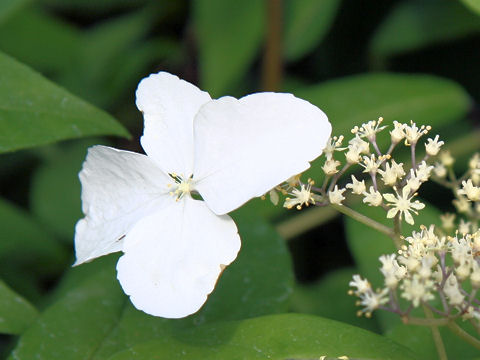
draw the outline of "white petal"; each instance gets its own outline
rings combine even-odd
[[[199,109],[203,104],[211,100],[209,94],[200,90],[195,86],[175,76],[165,72],[160,72],[143,79],[138,86],[136,93],[136,102],[138,109],[143,112],[145,124],[144,132],[141,141],[142,146],[147,154],[154,159],[162,170],[167,173],[176,173],[187,177],[192,174],[193,166],[193,120]]]
[[[221,265],[228,265],[235,259],[240,248],[240,241],[235,223],[228,215],[217,216],[208,209],[203,201],[194,200],[187,196],[181,201],[153,215],[140,220],[126,236],[123,249],[125,253],[120,259],[117,266],[118,277],[123,289],[137,308],[149,314],[169,318],[181,318],[194,313],[200,309],[213,289],[222,270]]]
[[[305,170],[310,166],[309,162],[321,154],[331,133],[331,126],[325,114],[315,106],[290,94],[272,93],[259,93],[244,97],[239,100],[231,97],[224,97],[205,104],[200,110],[194,122],[195,159],[194,164],[194,178],[197,183],[196,187],[212,211],[218,214],[224,214],[238,207],[253,197],[260,196],[288,178]]]
[[[412,216],[408,210],[404,211],[403,210],[404,217],[405,215],[405,220],[408,224],[413,225],[414,225],[414,220]]]
[[[79,175],[82,186],[82,208],[86,217],[77,222],[75,236],[76,265],[106,254],[122,250],[122,236],[141,218],[155,211],[160,207],[165,206],[165,202],[174,200],[171,196],[165,195],[168,191],[167,185],[172,179],[161,171],[154,162],[144,155],[103,146],[91,147]]]
[[[399,208],[394,207],[389,210],[387,214],[387,218],[391,218],[395,217],[395,216],[399,210],[397,209]]]

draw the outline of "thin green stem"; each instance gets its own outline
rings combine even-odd
[[[441,335],[437,325],[431,325],[430,328],[432,332],[432,335],[438,355],[440,360],[446,360],[448,359],[444,344]],[[425,314],[427,319],[425,320],[429,320],[431,321],[436,320],[432,312],[428,307],[424,306],[423,305],[423,310]],[[441,319],[438,320],[449,320],[445,318]],[[449,324],[448,322],[447,325]]]
[[[394,218],[394,233],[396,234],[396,238],[394,240],[395,245],[397,249],[400,249],[402,245],[401,234],[401,226],[400,213],[397,213],[395,217]]]
[[[408,317],[404,317],[402,320],[404,324],[412,325],[425,326],[431,327],[432,326],[446,326],[451,320],[447,318],[422,318]]]
[[[395,242],[397,238],[400,240],[398,236],[394,232],[392,229],[364,215],[346,206],[342,205],[330,204],[331,207],[340,212],[368,226],[388,236],[394,240]]]
[[[478,349],[480,349],[480,340],[472,336],[465,331],[453,321],[450,321],[447,325],[450,330],[456,335],[471,345]]]

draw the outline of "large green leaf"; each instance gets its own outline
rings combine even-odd
[[[99,143],[99,141],[91,140],[84,140],[49,149],[51,153],[46,158],[43,164],[38,167],[34,173],[30,195],[31,210],[43,224],[47,226],[57,235],[62,239],[71,244],[73,239],[75,223],[83,216],[81,209],[81,190],[78,175],[86,156],[88,147]],[[101,142],[105,145],[105,140]]]
[[[0,280],[0,333],[9,334],[21,334],[33,321],[37,315],[37,310],[27,301],[8,287],[4,282]]]
[[[217,0],[200,0],[192,2],[194,20],[198,42],[201,81],[202,87],[216,97],[225,94],[238,80],[242,78],[257,54],[263,35],[265,18],[264,2],[256,0],[231,1]]]
[[[438,359],[437,353],[430,328],[422,326],[418,326],[399,324],[384,334],[393,340],[406,346],[419,354],[422,360],[434,360]],[[478,355],[480,351],[457,337],[444,326],[439,328],[447,353],[449,359],[462,360],[469,360]],[[472,328],[471,324],[462,321],[459,325],[471,332],[474,337],[477,333]]]
[[[394,120],[403,122],[416,121],[420,124],[428,124],[438,128],[466,115],[472,104],[472,101],[464,89],[453,81],[433,76],[418,74],[412,75],[385,73],[358,75],[331,81],[296,91],[296,95],[307,100],[320,107],[328,116],[333,126],[333,133],[348,135],[352,127],[377,118],[382,115],[388,123]]]
[[[37,293],[38,279],[44,277],[53,275],[60,271],[65,265],[68,258],[66,250],[56,242],[54,238],[27,213],[23,210],[12,204],[0,198],[0,228],[2,229],[0,239],[0,271],[4,279],[16,290],[27,296],[33,296]]]
[[[478,0],[461,0],[465,5],[473,11],[480,15],[480,1]]]
[[[215,324],[178,334],[173,337],[158,338],[156,341],[140,344],[111,357],[110,360],[202,359],[227,359],[231,360],[240,359],[270,359],[274,360],[295,359],[317,359],[324,355],[332,358],[346,355],[350,358],[393,360],[398,359],[406,360],[416,358],[413,354],[405,348],[383,337],[355,327],[338,322],[309,315],[293,314],[281,314],[236,322]]]
[[[33,70],[4,54],[0,53],[0,153],[46,144],[65,139],[104,134],[128,136],[128,132],[111,116],[78,98],[44,78]]]
[[[1,23],[6,20],[9,16],[29,2],[32,0],[2,0],[0,3],[0,23]]]
[[[459,1],[441,0],[418,1],[412,0],[402,2],[396,6],[379,27],[372,39],[370,50],[372,56],[380,60],[384,58],[414,50],[433,44],[458,38],[473,33],[480,32],[480,22],[477,16],[468,10]]]
[[[0,49],[15,58],[38,71],[51,77],[56,78],[64,72],[74,70],[79,71],[77,63],[78,53],[82,38],[81,32],[72,25],[63,21],[36,8],[28,8],[18,12],[7,21],[0,26]],[[34,38],[31,34],[35,34]]]
[[[319,45],[330,27],[334,19],[340,4],[340,0],[325,0],[321,1],[315,0],[288,0],[285,2],[285,29],[284,52],[286,59],[290,61],[297,60]]]
[[[331,272],[321,278],[321,280],[313,284],[300,284],[295,287],[292,297],[291,309],[293,312],[308,313],[339,321],[363,328],[375,332],[379,331],[378,325],[374,319],[368,319],[356,316],[356,310],[355,303],[357,299],[346,295],[349,288],[349,283],[352,279],[352,275],[359,272],[349,268],[343,268]]]
[[[122,293],[119,285],[115,278],[113,266],[106,266],[103,270],[91,276],[91,278],[83,283],[41,314],[35,323],[23,334],[9,359],[43,359],[47,360],[64,359],[74,360],[90,358],[96,349],[115,325],[127,299]]]
[[[261,218],[244,211],[237,211],[234,215],[243,243],[238,259],[224,271],[214,291],[203,308],[196,314],[181,320],[169,320],[153,317],[135,309],[119,290],[114,272],[114,266],[117,256],[111,256],[71,269],[62,281],[57,292],[51,300],[57,300],[38,320],[36,324],[21,339],[16,351],[17,359],[30,359],[35,350],[39,359],[61,359],[60,355],[68,353],[72,347],[70,338],[74,332],[80,334],[73,345],[78,353],[67,359],[84,359],[86,353],[90,359],[105,359],[117,352],[141,342],[168,336],[207,323],[225,320],[234,320],[274,313],[279,313],[287,310],[292,289],[293,276],[289,256],[284,241]],[[97,312],[103,309],[104,303],[113,304],[103,325],[97,324]],[[45,337],[45,346],[38,350],[38,340]],[[88,334],[92,323],[96,323],[93,330],[98,339]],[[77,313],[83,318],[77,322]]]

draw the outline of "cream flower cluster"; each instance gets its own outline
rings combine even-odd
[[[439,135],[428,139],[425,143],[425,157],[417,159],[416,149],[421,138],[431,130],[430,126],[417,126],[414,122],[406,123],[393,122],[393,128],[390,132],[390,145],[385,152],[381,150],[377,142],[381,132],[390,126],[384,124],[384,120],[381,116],[378,120],[369,121],[359,126],[355,126],[351,131],[353,137],[343,146],[344,136],[330,138],[324,150],[325,161],[322,167],[325,177],[322,187],[313,187],[309,180],[308,184],[299,183],[295,189],[288,189],[288,197],[284,203],[284,207],[301,209],[305,206],[311,205],[324,206],[328,205],[345,206],[344,202],[349,194],[361,196],[363,202],[369,206],[385,208],[387,218],[398,218],[414,225],[414,217],[425,205],[416,199],[417,192],[423,183],[429,180],[433,173],[437,171],[435,165],[429,163],[430,158],[439,154],[443,141],[439,141]],[[393,158],[394,149],[402,142],[410,149],[410,160],[407,165]],[[351,175],[351,182],[341,186],[341,176],[348,171],[355,171],[354,165],[359,165],[363,176]],[[341,162],[341,152],[346,158]],[[480,187],[478,195],[480,200]]]
[[[382,287],[374,291],[367,279],[362,279],[359,275],[355,275],[349,285],[353,288],[349,293],[359,297],[359,305],[364,307],[358,312],[369,317],[373,311],[380,308],[398,314],[404,318],[408,317],[412,309],[424,305],[428,307],[438,315],[452,319],[460,317],[470,319],[480,320],[480,302],[476,295],[480,285],[480,231],[461,235],[457,230],[455,236],[442,235],[432,224],[430,227],[421,226],[419,231],[415,231],[405,239],[405,243],[397,254],[382,255],[379,259],[381,263],[380,271],[385,279]],[[400,298],[407,299],[409,306],[400,305]]]
[[[458,223],[456,223],[456,214],[444,214],[441,218],[442,222],[442,226],[446,233],[452,235],[453,228],[458,228],[459,234],[465,234],[477,231],[480,220],[480,153],[474,154],[469,161],[467,170],[462,176],[457,177],[453,169],[454,159],[449,152],[442,151],[439,155],[439,162],[435,164],[432,179],[449,188],[452,189],[454,197],[453,203],[458,213]]]

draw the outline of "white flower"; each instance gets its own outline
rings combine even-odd
[[[311,190],[311,184],[301,184],[300,190],[294,188],[290,194],[294,198],[287,197],[284,203],[284,207],[290,209],[295,206],[299,211],[303,205],[315,204],[315,201],[312,195]]]
[[[390,193],[384,194],[383,197],[389,202],[388,206],[392,206],[392,209],[389,210],[387,214],[387,218],[391,218],[395,217],[400,212],[400,219],[402,219],[402,214],[404,217],[406,222],[412,225],[414,224],[414,221],[410,211],[418,215],[418,212],[415,210],[422,210],[426,205],[416,200],[413,203],[411,200],[416,194],[410,195],[410,189],[408,186],[404,186],[402,190],[402,195],[396,193],[396,197]]]
[[[436,162],[433,170],[435,175],[440,178],[444,178],[447,174],[447,170],[445,166],[442,163]]]
[[[391,136],[391,142],[394,144],[396,144],[404,138],[405,136],[404,127],[405,129],[406,124],[400,123],[396,121],[393,121],[394,129],[390,132]]]
[[[340,205],[342,205],[342,201],[346,198],[343,196],[343,192],[347,191],[346,190],[345,188],[341,189],[338,188],[338,185],[335,185],[334,189],[329,192],[328,194],[330,203]]]
[[[383,117],[379,117],[378,120],[372,120],[362,124],[360,127],[356,126],[351,130],[352,133],[361,137],[365,137],[370,141],[375,141],[376,135],[379,132],[386,128],[386,126],[380,126],[383,121]]]
[[[360,181],[357,180],[354,175],[351,175],[352,181],[352,183],[348,183],[346,186],[347,189],[351,189],[352,193],[355,194],[359,195],[364,194],[362,193],[366,191],[366,187],[365,182],[364,180]]]
[[[341,163],[338,161],[332,158],[328,158],[330,159],[327,159],[322,167],[323,170],[326,175],[333,175],[337,173],[338,172],[337,168]]]
[[[472,181],[473,180],[469,179],[466,181],[462,181],[462,189],[457,190],[457,193],[461,195],[466,195],[469,200],[474,201],[479,201],[480,199],[480,187],[474,186]]]
[[[438,141],[439,137],[439,135],[435,135],[437,136],[432,140],[430,137],[427,141],[429,142],[425,143],[426,153],[431,156],[436,156],[440,150],[441,146],[445,143],[442,141]]]
[[[398,164],[393,160],[392,159],[392,164],[386,163],[385,166],[385,170],[379,169],[378,172],[382,177],[382,179],[385,185],[389,186],[393,186],[396,184],[397,180],[401,180],[402,176],[406,175],[403,169],[403,163]]]
[[[370,192],[363,192],[364,197],[363,202],[369,205],[370,206],[380,206],[382,202],[382,196],[380,192],[375,190],[373,186],[370,186],[369,191]]]
[[[119,250],[124,253],[117,265],[117,275],[123,289],[137,308],[149,314],[171,318],[179,318],[197,312],[212,291],[223,268],[235,259],[240,248],[240,241],[235,223],[227,214],[253,197],[262,195],[286,179],[307,169],[310,161],[320,155],[330,134],[331,127],[324,113],[313,105],[290,94],[266,93],[255,94],[239,99],[228,97],[212,100],[209,95],[191,84],[165,72],[160,72],[142,80],[136,92],[136,105],[144,113],[145,127],[141,142],[146,155],[100,146],[90,148],[81,173],[83,211],[86,216],[77,223],[75,237],[76,265]],[[291,146],[291,133],[304,133],[303,140]],[[191,192],[197,192],[204,201],[192,199]]]
[[[412,121],[411,122],[409,126],[405,124],[404,129],[406,141],[406,144],[410,144],[412,145],[416,144],[419,138],[423,135],[427,134],[431,128],[432,127],[423,125],[418,128],[416,124]]]

